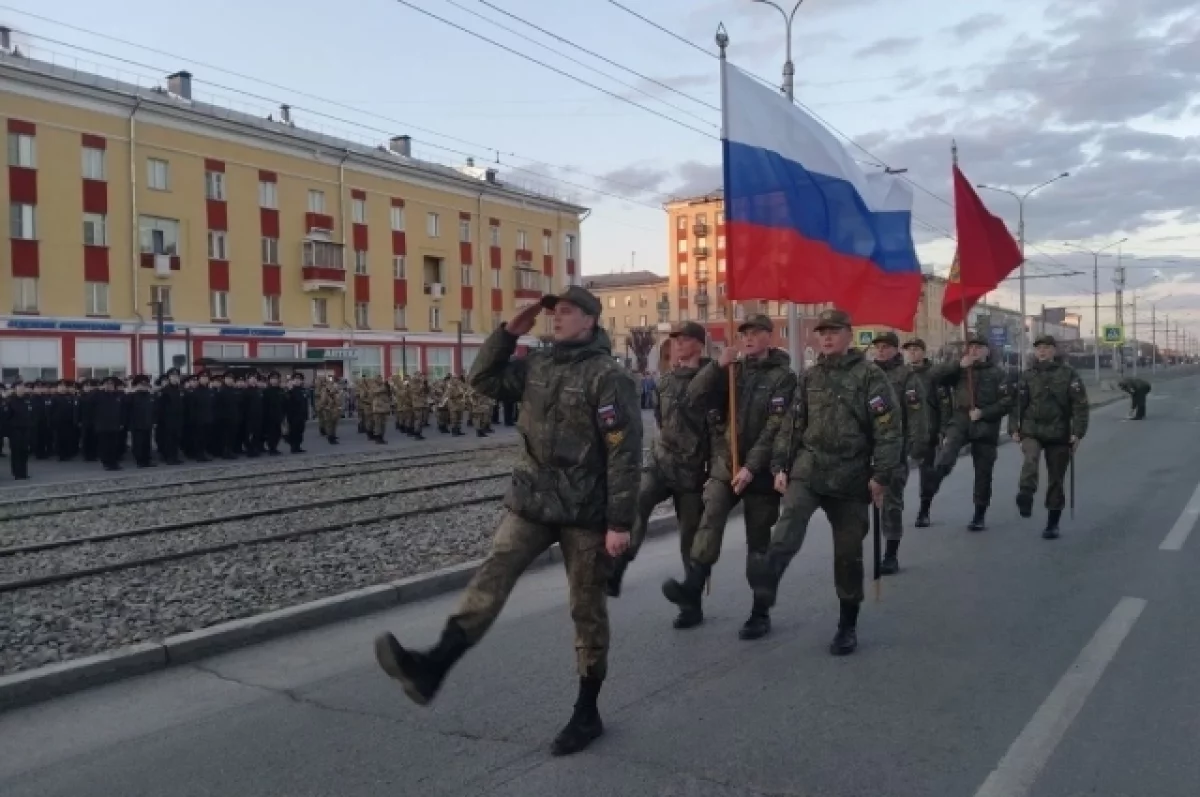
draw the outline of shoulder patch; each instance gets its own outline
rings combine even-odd
[[[1077,378],[1072,380],[1070,384],[1070,390],[1075,393],[1081,393],[1084,391],[1084,387],[1082,381]]]
[[[625,431],[613,431],[607,433],[605,437],[606,441],[610,447],[615,447],[620,445],[625,438]]]
[[[1009,391],[1010,387],[1010,383],[1007,381],[1002,381],[999,387],[999,391],[1001,395],[1007,395]]]
[[[772,396],[770,403],[770,413],[774,415],[783,415],[786,411],[786,401],[784,397],[780,396]]]
[[[881,394],[873,397],[868,401],[868,406],[872,413],[878,416],[882,416],[890,412],[892,408],[890,402],[886,396]]]
[[[617,407],[613,404],[607,404],[598,408],[597,413],[597,417],[601,426],[606,429],[613,429],[617,427],[620,419]]]
[[[914,388],[910,388],[905,391],[906,400],[911,408],[918,408],[920,405],[920,397],[918,391]]]

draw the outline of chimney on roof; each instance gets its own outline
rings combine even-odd
[[[473,157],[467,157],[466,161],[466,165],[469,167],[474,167],[475,165],[475,161]]]
[[[180,71],[168,76],[168,90],[183,99],[188,100],[192,100],[192,74],[186,71]]]
[[[290,106],[286,104],[280,104],[281,122],[286,125],[293,126],[295,125],[291,117],[290,110]]]
[[[405,157],[412,157],[411,150],[411,137],[406,135],[392,137],[390,140],[390,148],[392,152]]]
[[[485,178],[486,182],[493,184],[498,184],[498,171],[493,168],[488,168],[485,173]]]

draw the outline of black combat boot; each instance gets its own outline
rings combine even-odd
[[[1016,497],[1016,503],[1021,517],[1028,518],[1032,516],[1033,504],[1033,495],[1025,492],[1019,492]]]
[[[899,570],[898,560],[897,556],[900,540],[887,540],[885,552],[880,565],[880,573],[884,575],[896,574]]]
[[[919,512],[915,524],[916,527],[922,528],[930,526],[930,517],[931,499],[926,499],[922,498],[920,502]]]
[[[616,558],[614,562],[613,569],[608,579],[606,587],[607,595],[612,598],[616,598],[620,596],[622,583],[625,572],[631,560],[626,553]]]
[[[339,441],[336,435],[331,435],[327,437],[330,444],[338,444]]]
[[[436,646],[426,653],[407,651],[390,632],[382,634],[375,639],[375,651],[377,662],[389,676],[401,682],[407,696],[420,706],[428,705],[438,692],[443,680],[450,669],[471,646],[464,632],[455,623],[447,623]]]
[[[675,629],[688,629],[700,624],[703,620],[702,605],[702,593],[711,569],[706,565],[691,561],[688,565],[685,579],[682,583],[672,578],[663,583],[662,592],[667,599],[679,607],[680,612],[674,623]]]
[[[769,614],[769,606],[758,599],[755,599],[750,616],[739,631],[739,639],[747,641],[760,639],[770,633],[771,625]]]
[[[1062,512],[1061,508],[1049,510],[1047,524],[1042,534],[1043,538],[1048,540],[1057,539],[1059,536],[1059,523]]]
[[[439,423],[437,427],[440,432],[444,433],[448,433],[449,429],[446,425],[440,424]]]
[[[555,756],[569,755],[582,751],[603,734],[604,728],[597,707],[597,700],[603,681],[598,678],[585,677],[580,679],[578,695],[571,718],[554,740],[551,746],[551,754]]]
[[[859,611],[859,603],[841,602],[840,607],[840,617],[838,630],[829,648],[831,654],[837,656],[851,655],[857,648],[856,624]]]
[[[985,529],[985,515],[987,510],[986,506],[975,505],[973,520],[968,524],[967,528],[972,531],[981,531]]]

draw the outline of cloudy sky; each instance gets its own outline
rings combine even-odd
[[[447,163],[498,159],[503,178],[583,201],[594,209],[583,234],[586,273],[645,267],[665,274],[668,247],[662,203],[670,197],[719,188],[719,97],[713,32],[722,21],[731,35],[730,59],[757,76],[778,81],[785,37],[779,11],[751,0],[620,0],[638,18],[612,0],[248,0],[164,6],[161,0],[12,0],[0,5],[0,18],[31,38],[35,53],[144,83],[184,66],[194,72],[202,98],[265,114],[282,101],[293,105],[298,123],[372,143],[409,132],[419,155]],[[1071,176],[1039,191],[1026,204],[1030,312],[1043,303],[1085,312],[1085,330],[1091,332],[1092,256],[1076,252],[1119,240],[1129,290],[1137,288],[1139,323],[1147,324],[1149,303],[1200,333],[1200,5],[1188,0],[805,0],[795,21],[796,97],[832,128],[859,161],[908,169],[916,194],[914,233],[927,270],[945,274],[953,253],[949,143],[957,139],[962,170],[974,181],[1024,191],[1067,170]],[[1117,246],[1100,258],[1101,324],[1111,320]],[[983,192],[984,200],[1016,230],[1017,201],[1003,193]],[[1015,281],[997,297],[1015,306]]]

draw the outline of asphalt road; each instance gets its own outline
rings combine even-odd
[[[901,550],[902,574],[885,579],[882,602],[864,606],[858,654],[835,660],[825,650],[836,623],[828,527],[819,517],[783,585],[772,636],[753,644],[735,636],[749,606],[738,527],[731,525],[702,628],[676,633],[658,584],[679,569],[674,538],[650,543],[629,573],[626,592],[612,607],[615,634],[610,678],[600,702],[609,732],[588,751],[570,759],[549,758],[545,747],[571,711],[574,661],[561,572],[556,567],[528,574],[490,635],[455,671],[432,709],[416,709],[374,665],[370,640],[383,627],[416,645],[433,641],[456,596],[449,596],[0,716],[0,791],[5,797],[215,795],[311,797],[498,795],[521,797],[860,795],[875,797],[1193,797],[1200,792],[1200,679],[1195,672],[1200,649],[1200,534],[1189,534],[1200,512],[1200,378],[1157,384],[1145,422],[1123,422],[1125,403],[1098,409],[1078,458],[1076,512],[1057,542],[1040,539],[1044,510],[1023,521],[1013,503],[1018,464],[1015,446],[1001,448],[988,531],[968,533],[971,468],[964,460],[945,484],[930,529],[910,529]]]

